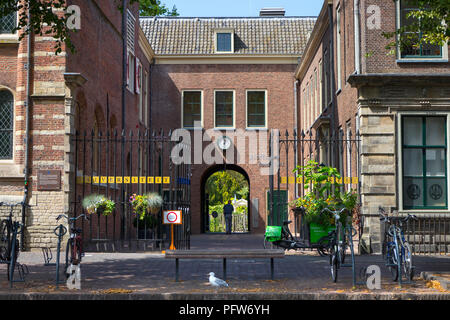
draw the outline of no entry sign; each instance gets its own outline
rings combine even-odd
[[[182,224],[182,211],[174,210],[168,210],[163,212],[163,223],[166,224]]]

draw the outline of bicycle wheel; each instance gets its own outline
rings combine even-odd
[[[387,261],[389,270],[390,270],[392,280],[395,281],[399,280],[398,279],[398,268],[397,266],[398,258],[397,252],[394,246],[390,246],[388,249],[387,255],[388,255]]]
[[[64,273],[66,274],[66,278],[70,277],[69,276],[69,274],[67,272],[69,265],[72,264],[73,259],[72,257],[73,239],[68,239],[66,247],[65,258],[65,269]]]
[[[411,248],[408,242],[403,243],[404,253],[402,257],[403,261],[402,260],[403,266],[403,270],[406,278],[410,280],[413,280],[414,274],[414,270],[412,258],[412,253]]]
[[[9,264],[7,270],[8,281],[12,281],[14,278],[14,274],[15,268],[19,253],[19,242],[17,238],[16,237],[16,242],[15,240],[14,244],[15,245],[11,244],[11,248],[10,255]]]
[[[337,283],[338,273],[338,262],[337,251],[333,250],[334,251],[330,256],[330,267],[331,275],[333,282]]]
[[[328,255],[330,250],[329,245],[329,243],[330,241],[328,236],[324,236],[318,240],[318,245],[317,250],[320,256],[326,256]]]

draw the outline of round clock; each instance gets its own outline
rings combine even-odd
[[[225,150],[229,149],[232,143],[231,139],[225,135],[217,140],[217,144],[220,149]]]

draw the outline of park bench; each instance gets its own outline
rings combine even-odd
[[[179,278],[179,259],[223,259],[223,279],[226,280],[227,273],[226,263],[228,259],[253,259],[270,258],[271,274],[271,279],[274,280],[274,258],[284,258],[284,250],[280,249],[258,249],[238,250],[213,249],[209,250],[169,250],[165,252],[165,258],[170,259],[175,259],[175,265],[176,269],[175,274],[175,281],[178,282]]]

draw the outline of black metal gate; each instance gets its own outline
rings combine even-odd
[[[298,166],[305,166],[309,160],[314,160],[318,163],[337,168],[342,177],[343,188],[347,191],[354,189],[357,193],[360,201],[361,186],[360,179],[360,138],[359,131],[354,135],[350,129],[344,134],[343,130],[339,130],[337,134],[323,135],[318,132],[314,137],[311,131],[307,136],[303,131],[299,136],[295,130],[291,135],[287,130],[284,134],[275,130],[271,132],[269,146],[269,154],[271,161],[269,180],[268,205],[268,224],[281,226],[284,220],[294,220],[293,232],[300,238],[308,238],[308,231],[300,213],[290,210],[289,202],[305,195],[304,177],[292,171]],[[363,221],[358,204],[353,213],[354,224],[361,237]],[[274,161],[279,163],[274,166]]]
[[[100,214],[91,215],[89,221],[78,221],[78,227],[82,228],[87,250],[106,251],[131,250],[161,250],[168,247],[170,243],[170,227],[162,224],[162,210],[182,210],[182,224],[174,226],[174,235],[175,247],[181,249],[190,249],[191,217],[190,209],[191,165],[187,164],[175,164],[171,158],[171,151],[178,142],[171,139],[171,131],[166,134],[162,130],[158,133],[146,131],[110,132],[103,133],[93,130],[89,133],[77,134],[72,140],[75,148],[74,165],[76,172],[73,178],[74,197],[71,202],[71,214],[77,216],[83,212],[82,201],[85,197],[91,194],[101,194],[117,203],[115,211],[107,216]],[[151,192],[159,193],[164,201],[160,213],[155,216],[157,222],[150,224],[137,218],[132,209],[130,198],[133,194],[142,195]]]

